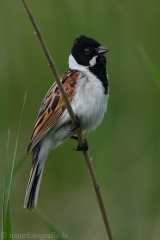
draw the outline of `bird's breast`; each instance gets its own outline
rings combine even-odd
[[[104,88],[101,81],[94,75],[91,73],[84,73],[79,79],[77,83],[76,91],[75,92],[72,103],[71,103],[75,114],[78,116],[81,124],[82,131],[90,131],[95,129],[101,122],[107,109],[108,95],[109,94],[104,94]]]

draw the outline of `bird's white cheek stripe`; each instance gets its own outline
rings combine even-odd
[[[92,67],[96,64],[96,60],[97,56],[95,56],[89,61],[90,67]]]

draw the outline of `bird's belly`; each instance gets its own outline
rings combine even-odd
[[[86,103],[85,110],[81,113],[80,111],[80,119],[82,130],[82,131],[86,132],[93,130],[95,130],[97,126],[99,126],[102,121],[102,120],[107,109],[107,100],[108,100],[107,96],[104,95],[103,98],[99,99],[96,102],[95,99],[91,99]]]

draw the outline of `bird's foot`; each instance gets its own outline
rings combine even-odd
[[[79,141],[76,149],[74,147],[74,150],[79,151],[83,151],[84,152],[88,151],[89,147],[87,139],[84,139],[84,141],[82,145],[80,145]]]

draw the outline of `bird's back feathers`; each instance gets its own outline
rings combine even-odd
[[[56,123],[65,110],[66,108],[62,95],[56,83],[54,83],[49,90],[44,99],[40,107],[40,112],[39,110],[38,116],[36,120],[34,129],[31,137],[31,141],[28,146],[27,153],[31,152],[34,147],[47,133],[51,128],[53,128]],[[80,72],[76,70],[71,70],[69,69],[66,73],[62,75],[60,79],[67,94],[69,101],[71,101],[76,90],[76,86],[78,78],[80,74]]]

